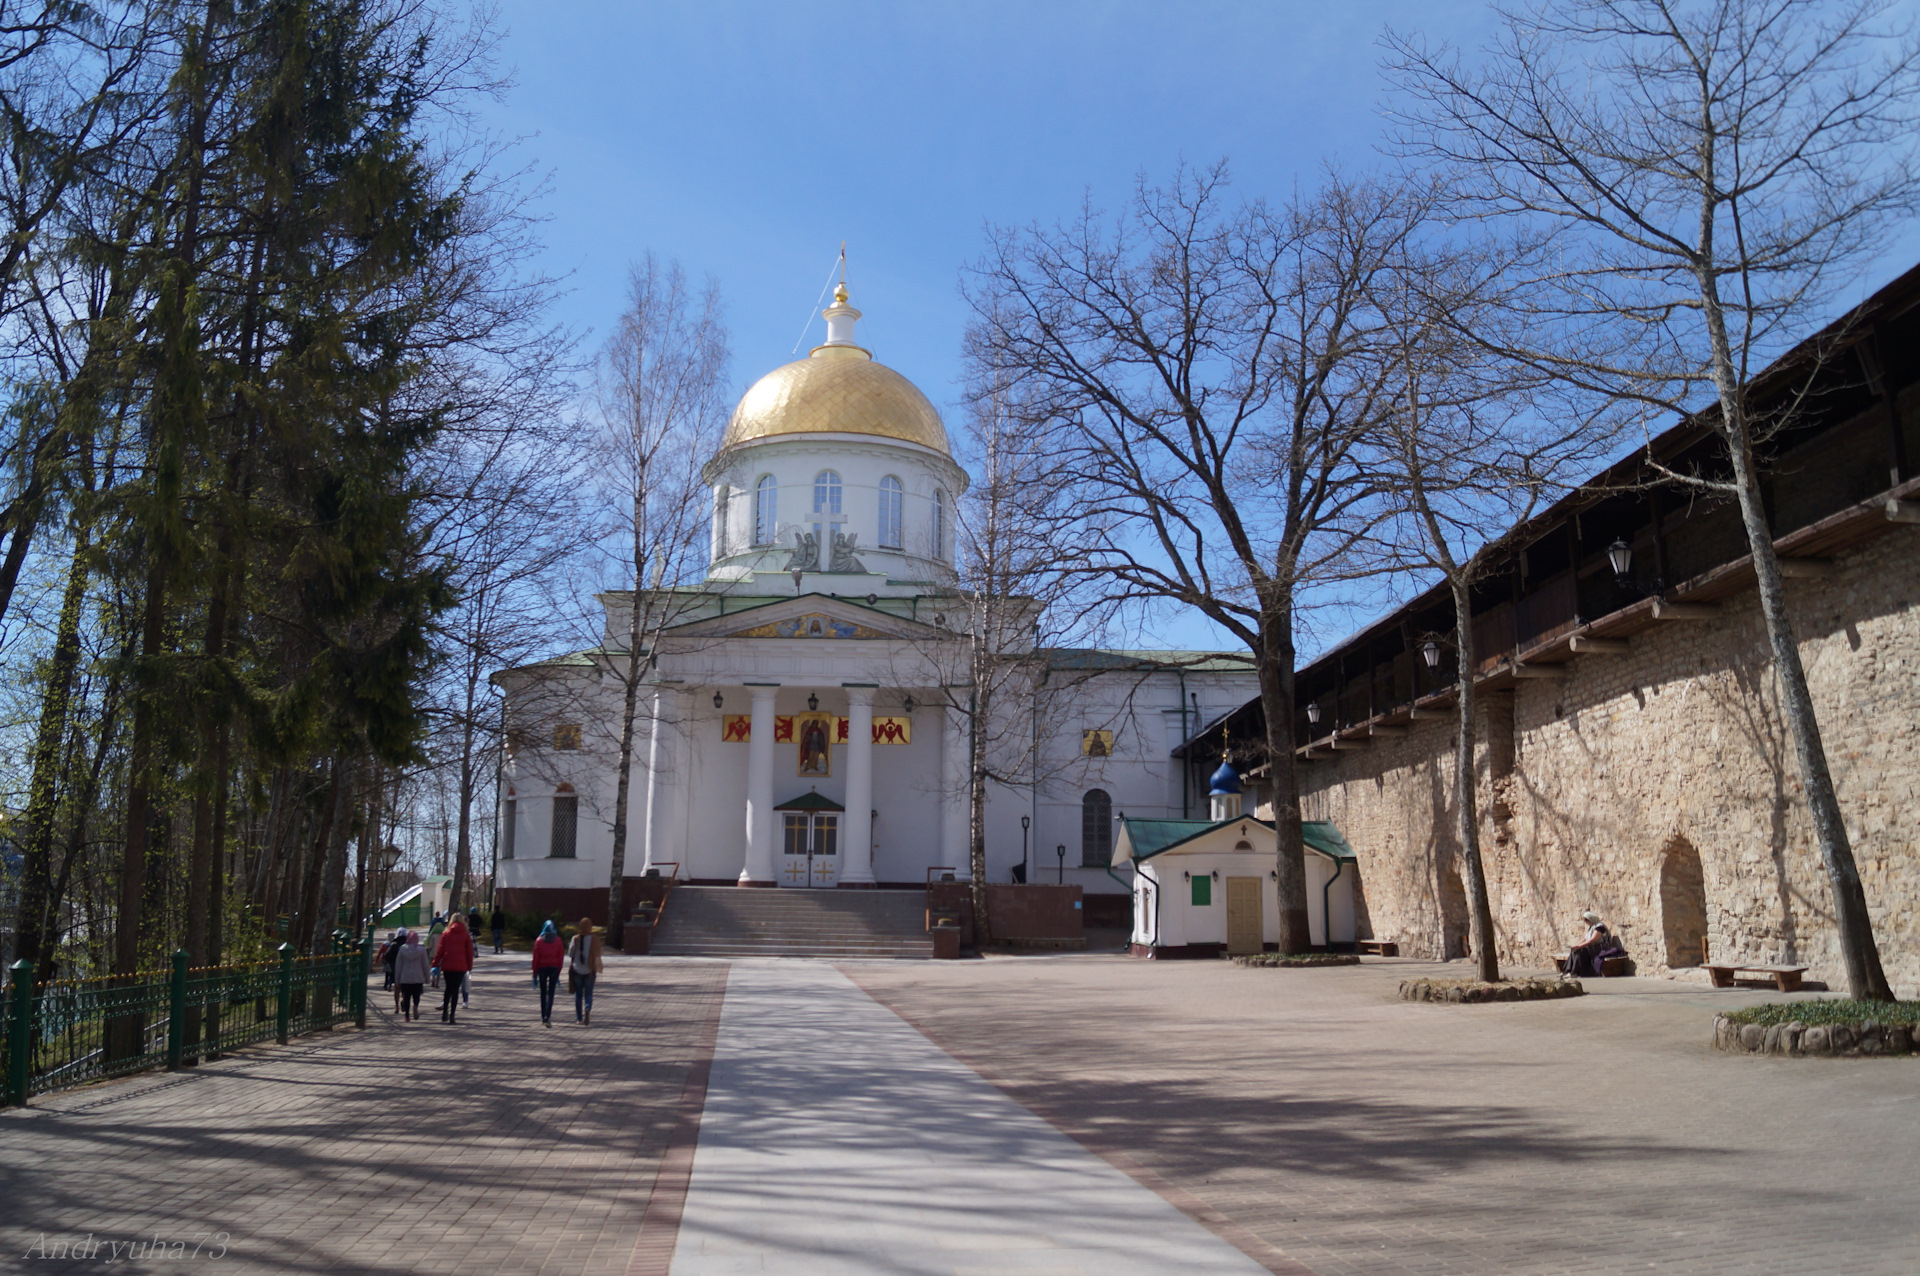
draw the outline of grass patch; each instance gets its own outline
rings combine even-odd
[[[1352,966],[1361,964],[1359,956],[1354,954],[1321,953],[1288,954],[1274,953],[1263,953],[1234,957],[1235,964],[1248,967],[1306,968],[1315,967]]]
[[[1734,1023],[1767,1026],[1797,1021],[1807,1025],[1851,1024],[1873,1022],[1888,1025],[1920,1026],[1920,1001],[1884,1002],[1847,999],[1822,999],[1790,1003],[1770,1003],[1722,1012],[1725,1018]]]

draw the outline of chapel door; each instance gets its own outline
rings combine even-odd
[[[1230,956],[1257,954],[1263,951],[1263,904],[1262,879],[1258,877],[1228,877],[1226,881],[1227,951]]]

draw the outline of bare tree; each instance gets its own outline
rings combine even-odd
[[[1378,439],[1379,485],[1394,515],[1369,546],[1386,557],[1381,567],[1441,576],[1448,586],[1454,608],[1455,698],[1454,824],[1468,894],[1471,945],[1481,980],[1498,981],[1500,972],[1480,836],[1476,791],[1476,676],[1479,660],[1472,619],[1471,592],[1512,546],[1499,529],[1519,527],[1546,502],[1568,490],[1611,445],[1614,435],[1565,402],[1550,402],[1551,379],[1493,353],[1513,315],[1502,290],[1510,263],[1482,237],[1470,245],[1408,244],[1371,289],[1383,322],[1382,347],[1393,371],[1396,402]]]
[[[625,864],[630,822],[630,786],[639,691],[661,632],[689,617],[702,600],[701,591],[680,586],[697,578],[707,559],[708,510],[701,467],[714,450],[727,408],[728,339],[718,284],[710,279],[695,293],[678,263],[660,263],[650,252],[630,273],[627,307],[600,360],[600,398],[607,490],[620,518],[611,553],[631,587],[623,650],[607,650],[597,664],[616,678],[622,695],[609,888],[610,939],[617,945],[621,939]]]
[[[1300,608],[1307,591],[1330,580],[1377,507],[1371,478],[1355,454],[1360,441],[1378,426],[1391,394],[1366,285],[1427,212],[1421,193],[1394,185],[1329,176],[1321,189],[1275,209],[1257,201],[1229,206],[1225,165],[1182,172],[1165,188],[1139,183],[1128,211],[1108,229],[1090,206],[1068,226],[997,232],[969,285],[976,316],[968,357],[1004,380],[1051,429],[1048,446],[1070,460],[1086,519],[1101,530],[1090,561],[1124,597],[1165,600],[1195,608],[1246,644],[1260,679],[1278,844],[1279,948],[1299,952],[1310,946],[1294,746],[1294,676]]]
[[[1817,321],[1920,198],[1915,139],[1920,114],[1920,46],[1884,0],[1719,0],[1687,6],[1667,0],[1566,0],[1502,14],[1499,37],[1480,65],[1407,37],[1389,37],[1391,68],[1409,98],[1402,112],[1406,148],[1452,170],[1465,214],[1520,220],[1553,236],[1549,267],[1537,275],[1533,336],[1509,352],[1571,384],[1649,411],[1688,413],[1710,394],[1702,419],[1726,446],[1727,473],[1669,476],[1736,499],[1753,563],[1782,709],[1831,890],[1850,992],[1858,998],[1891,998],[1788,611],[1756,452],[1785,420],[1754,408],[1752,375]],[[1822,352],[1807,350],[1806,379],[1810,386]]]
[[[1072,472],[1050,448],[1044,422],[1036,421],[1003,378],[991,375],[972,392],[974,481],[957,510],[955,557],[961,605],[947,624],[955,633],[916,645],[916,655],[937,670],[949,714],[956,715],[967,731],[968,858],[977,942],[990,943],[994,929],[987,894],[986,827],[989,787],[1028,788],[1044,783],[1049,770],[1037,721],[1048,716],[1043,704],[1073,699],[1082,682],[1102,674],[1125,678],[1127,671],[1094,667],[1054,668],[1059,649],[1093,645],[1114,608],[1114,600],[1102,598],[1089,571],[1096,524],[1083,517]],[[909,685],[925,678],[909,676],[895,679]]]

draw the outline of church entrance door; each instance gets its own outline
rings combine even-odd
[[[839,864],[838,831],[838,815],[833,813],[789,811],[784,814],[784,860],[781,878],[782,886],[801,888],[831,888],[837,885]]]

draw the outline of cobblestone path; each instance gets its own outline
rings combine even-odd
[[[726,966],[609,960],[590,1029],[577,1029],[563,986],[553,1029],[543,1029],[523,957],[482,959],[469,1009],[450,1027],[437,1023],[437,991],[423,1024],[399,1025],[376,989],[368,1028],[253,1049],[181,1074],[156,1074],[38,1098],[29,1109],[0,1112],[0,1272],[94,1272],[515,1273],[626,1273],[691,1064],[709,1047]],[[68,1255],[81,1242],[90,1258],[45,1259],[64,1242]]]

